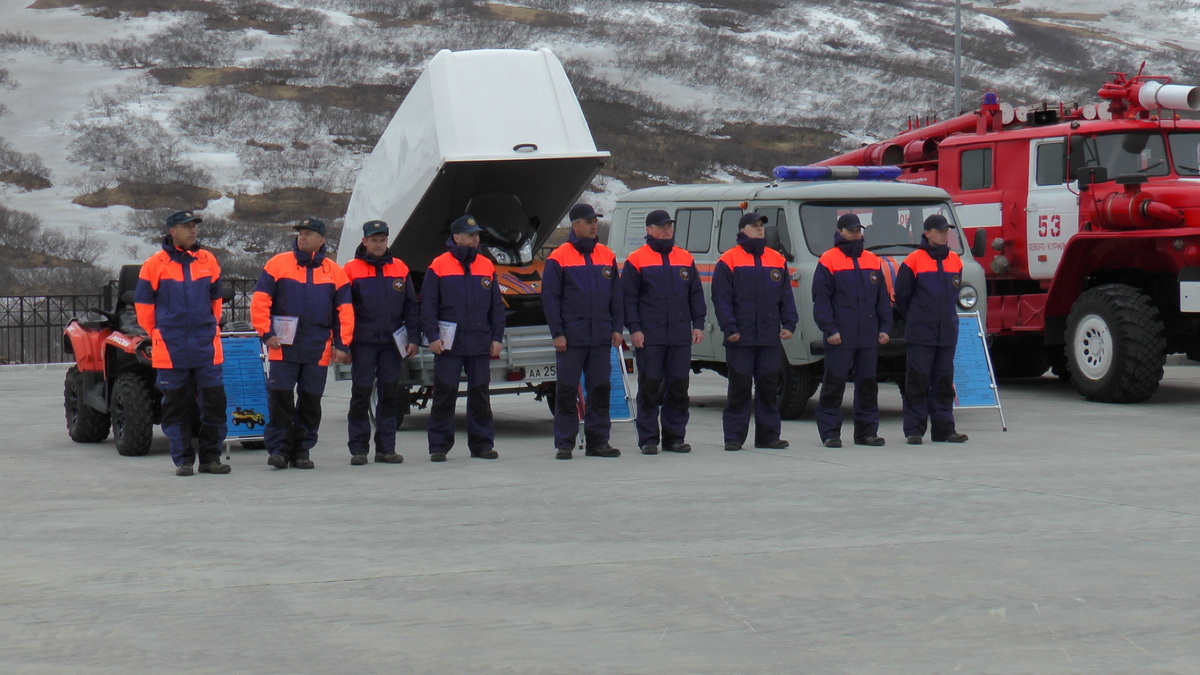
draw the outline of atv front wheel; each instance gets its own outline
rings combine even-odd
[[[143,456],[149,452],[153,433],[153,401],[150,388],[142,377],[132,373],[119,376],[114,385],[110,404],[112,431],[118,452],[124,456]]]
[[[110,420],[108,414],[99,411],[83,402],[83,374],[74,366],[67,371],[64,384],[64,405],[68,432],[73,441],[83,443],[93,443],[103,441],[108,437]]]

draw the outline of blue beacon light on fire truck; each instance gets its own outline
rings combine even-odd
[[[901,175],[902,171],[899,167],[893,166],[813,166],[778,166],[774,168],[772,173],[778,180],[785,181],[863,180],[876,180],[880,181],[895,180]]]

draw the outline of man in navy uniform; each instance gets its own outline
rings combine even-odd
[[[824,337],[825,358],[824,375],[815,416],[820,437],[825,447],[841,447],[842,401],[849,372],[853,368],[855,379],[854,410],[854,441],[856,445],[881,446],[886,442],[877,435],[879,422],[877,368],[879,347],[888,343],[892,320],[891,305],[879,258],[865,249],[861,221],[857,215],[848,212],[838,218],[833,247],[821,256],[815,272],[812,288],[814,318]]]
[[[547,321],[557,353],[556,411],[554,421],[556,459],[570,460],[578,432],[577,398],[581,373],[586,377],[587,393],[585,400],[585,456],[618,457],[621,452],[609,444],[611,421],[609,416],[611,385],[610,349],[620,343],[623,309],[614,252],[597,241],[599,215],[590,204],[580,203],[572,207],[569,213],[571,229],[567,242],[555,249],[546,260],[541,295]]]
[[[958,333],[957,299],[962,277],[963,264],[960,257],[948,247],[950,224],[944,216],[934,213],[924,220],[924,230],[919,249],[908,255],[898,270],[895,288],[896,306],[906,319],[907,366],[904,405],[904,432],[908,444],[919,445],[929,423],[933,442],[964,443],[969,437],[956,431],[953,417],[954,387],[954,362]]]
[[[369,410],[371,394],[378,387],[375,421],[375,462],[399,464],[404,458],[395,451],[400,395],[401,358],[416,355],[420,338],[418,307],[408,268],[401,260],[394,258],[388,247],[389,227],[383,220],[370,220],[363,225],[363,239],[353,258],[343,268],[349,280],[355,318],[353,341],[350,346],[352,382],[348,421],[348,442],[352,465],[366,465],[371,429]],[[400,351],[395,335],[403,327],[408,340],[404,353]]]
[[[637,421],[638,444],[643,454],[657,454],[660,440],[664,451],[682,453],[691,452],[691,446],[685,442],[686,425],[689,419],[689,375],[691,344],[701,344],[706,309],[697,269],[689,252],[676,246],[674,240],[674,221],[665,210],[653,210],[646,217],[646,244],[629,254],[621,275],[624,298],[624,320],[635,349],[639,372],[639,383]]]
[[[433,260],[424,277],[421,293],[421,328],[435,357],[433,401],[428,422],[428,439],[431,462],[444,462],[454,442],[454,413],[460,377],[465,367],[468,382],[467,411],[468,447],[472,458],[495,459],[499,456],[494,447],[494,426],[489,395],[489,358],[499,356],[506,324],[505,311],[493,263],[479,253],[480,229],[471,215],[464,215],[451,223],[447,251]],[[440,322],[453,324],[453,343],[447,348],[440,335]]]
[[[192,476],[195,459],[192,442],[194,436],[199,440],[199,473],[230,474],[231,467],[219,461],[227,431],[226,394],[223,385],[223,352],[219,334],[219,324],[222,313],[220,269],[216,257],[197,243],[197,225],[203,221],[189,210],[171,214],[166,221],[167,231],[161,249],[142,264],[135,294],[136,319],[152,340],[152,364],[156,372],[156,384],[163,394],[161,426],[169,441],[177,476]],[[199,428],[193,428],[192,420],[199,420]]]
[[[767,217],[757,213],[747,213],[740,218],[736,245],[722,255],[714,272],[711,291],[715,314],[723,334],[728,374],[727,403],[722,417],[725,451],[739,451],[747,438],[751,412],[752,383],[754,387],[755,448],[781,449],[788,447],[788,442],[781,439],[781,420],[778,404],[778,392],[782,353],[781,339],[791,339],[799,319],[792,291],[791,280],[786,261],[780,253],[765,246]]]

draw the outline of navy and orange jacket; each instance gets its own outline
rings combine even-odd
[[[959,322],[956,305],[962,277],[963,264],[959,256],[946,246],[934,246],[922,235],[921,248],[907,256],[898,271],[895,287],[896,306],[906,319],[905,341],[912,344],[935,346],[953,346],[957,344]]]
[[[329,365],[333,347],[345,352],[353,339],[354,317],[348,280],[343,270],[325,255],[325,246],[315,253],[301,252],[293,242],[293,251],[274,256],[265,266],[256,284],[251,303],[251,321],[264,342],[274,336],[272,316],[299,316],[297,331],[292,344],[268,350],[269,360]]]
[[[814,320],[823,333],[827,349],[827,338],[840,333],[842,346],[852,348],[878,346],[878,334],[890,332],[892,325],[892,307],[879,257],[863,249],[863,240],[847,241],[835,233],[835,246],[822,255],[816,268],[812,288]]]
[[[451,239],[447,241],[448,251],[433,260],[424,277],[421,296],[421,329],[430,343],[439,339],[439,320],[457,324],[451,354],[470,356],[489,355],[492,342],[502,342],[506,323],[505,310],[493,263],[478,252],[478,248],[458,246]]]
[[[152,364],[154,368],[165,369],[180,368],[188,369],[224,363],[219,333],[219,322],[222,312],[220,269],[215,256],[197,245],[186,251],[176,247],[168,234],[163,240],[162,249],[143,262],[135,292],[135,306],[138,323],[152,339]]]
[[[547,259],[544,271],[541,296],[548,326],[553,337],[566,336],[568,346],[594,346],[611,345],[613,333],[620,333],[623,325],[623,302],[614,252],[594,239],[580,239],[572,230],[567,242],[555,249]]]
[[[643,332],[646,345],[678,345],[691,344],[691,330],[702,329],[707,312],[699,277],[692,255],[687,251],[674,245],[673,239],[659,240],[646,236],[647,244],[629,254],[621,274],[624,299],[624,323],[630,333]]]
[[[717,320],[725,338],[724,346],[777,346],[781,344],[779,335],[781,327],[794,332],[799,319],[792,291],[790,276],[786,261],[780,253],[765,246],[765,239],[751,239],[740,231],[737,236],[738,245],[726,251],[719,260],[713,275],[711,295]],[[728,343],[728,337],[739,333],[738,343]]]
[[[354,324],[353,342],[360,344],[389,344],[393,342],[393,333],[403,326],[407,327],[410,343],[419,343],[419,310],[408,267],[388,251],[380,259],[368,256],[364,246],[358,245],[354,258],[343,267],[350,284],[355,319]]]

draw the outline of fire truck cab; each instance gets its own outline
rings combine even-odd
[[[1174,109],[1200,110],[1200,88],[1170,85],[1168,78],[1116,73],[1098,92],[1104,102],[1085,106],[1043,103],[1029,109],[1000,103],[995,92],[985,92],[980,110],[944,122],[912,128],[899,136],[820,163],[824,165],[867,164],[899,166],[902,181],[940,187],[950,193],[974,255],[987,272],[987,322],[997,374],[1011,377],[1038,376],[1051,368],[1091,401],[1132,402],[1147,400],[1158,387],[1166,354],[1181,353],[1200,359],[1200,158],[1200,121],[1179,119]]]

